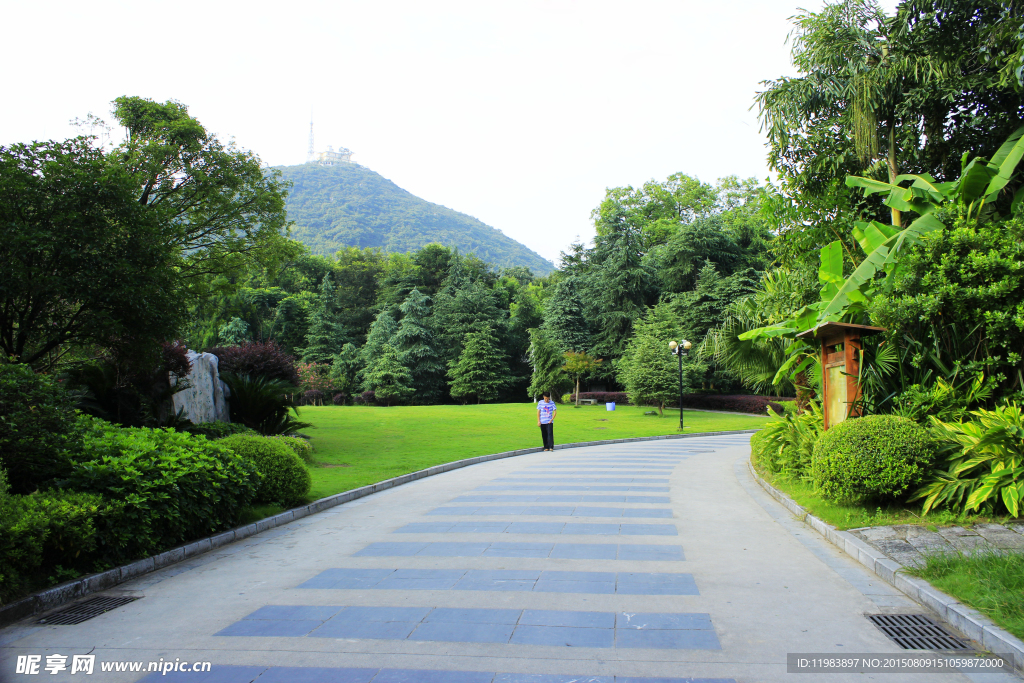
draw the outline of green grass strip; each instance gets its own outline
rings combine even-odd
[[[1024,553],[982,553],[970,556],[959,554],[939,554],[927,556],[925,567],[907,568],[907,572],[928,581],[937,588],[989,617],[1000,626],[1017,637],[1024,639]]]

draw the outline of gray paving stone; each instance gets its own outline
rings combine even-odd
[[[977,549],[983,549],[988,545],[980,535],[962,527],[955,526],[955,527],[938,528],[938,534],[944,538],[950,545],[958,551],[969,553]]]
[[[997,548],[1007,550],[1024,550],[1024,536],[1014,532],[999,524],[975,524],[970,529],[983,537],[988,543]]]

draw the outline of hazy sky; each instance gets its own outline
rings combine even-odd
[[[676,0],[519,0],[515,2],[424,0],[230,2],[181,0],[174,2],[3,2],[0,21],[6,28],[0,51],[4,72],[5,107],[0,108],[0,144],[74,135],[68,121],[91,112],[109,118],[110,101],[121,94],[179,100],[209,129],[248,148],[272,165],[301,163],[305,159],[311,108],[318,151],[329,145],[350,147],[355,160],[421,197],[479,218],[552,260],[577,236],[588,241],[594,234],[589,212],[601,201],[605,189],[683,172],[709,182],[726,175],[766,177],[764,141],[751,105],[760,80],[793,73],[786,39],[797,5],[817,10],[822,0]]]

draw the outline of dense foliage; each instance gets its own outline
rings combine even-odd
[[[311,486],[311,477],[299,456],[289,443],[284,440],[251,435],[240,434],[228,437],[219,441],[218,445],[229,450],[254,465],[259,474],[259,482],[254,502],[265,504],[274,503],[290,506],[303,503]]]
[[[928,471],[934,457],[934,447],[926,429],[909,419],[890,415],[873,415],[855,419],[849,419],[826,430],[814,446],[810,473],[824,498],[836,501],[864,498],[898,498],[922,481]]]

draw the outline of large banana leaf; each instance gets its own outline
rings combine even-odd
[[[993,157],[990,164],[997,169],[997,173],[990,181],[985,191],[985,196],[989,201],[1006,186],[1013,174],[1018,164],[1024,156],[1024,125],[1009,136]]]

